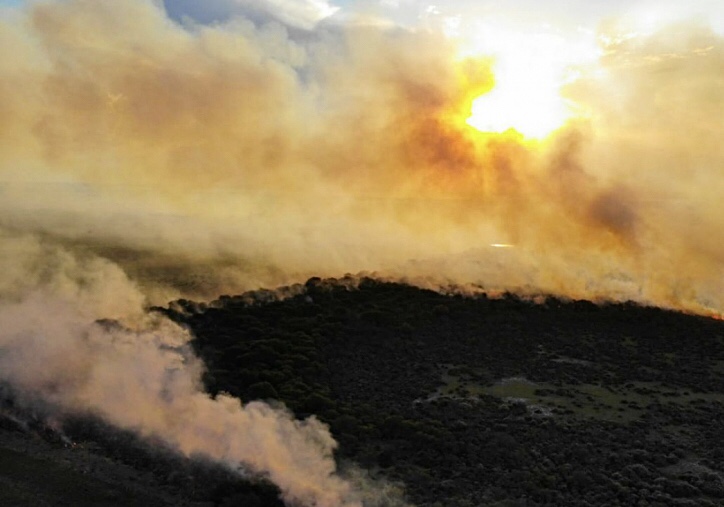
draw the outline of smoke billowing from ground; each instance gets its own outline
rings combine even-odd
[[[94,256],[75,257],[62,248],[42,243],[31,237],[4,237],[0,269],[20,275],[23,282],[11,281],[0,288],[0,368],[2,381],[9,381],[18,394],[21,407],[42,403],[44,411],[67,413],[93,413],[118,426],[138,431],[142,436],[160,438],[185,455],[210,457],[243,474],[261,474],[276,484],[290,505],[333,507],[371,505],[404,505],[398,492],[388,486],[370,494],[369,487],[376,484],[353,470],[345,480],[337,474],[333,451],[337,447],[326,426],[313,417],[300,422],[284,409],[256,401],[243,406],[236,397],[220,394],[213,400],[204,392],[200,381],[203,367],[187,345],[189,337],[185,331],[164,318],[144,313],[142,294],[116,265]],[[123,317],[123,322],[100,317]]]
[[[514,133],[483,135],[464,124],[472,99],[494,85],[489,59],[459,61],[454,43],[438,33],[367,26],[320,25],[313,31],[289,31],[281,24],[236,19],[218,25],[182,26],[169,19],[158,2],[74,0],[41,3],[0,13],[0,340],[3,378],[65,409],[93,409],[119,425],[163,436],[185,453],[206,452],[234,466],[240,461],[272,478],[291,500],[322,505],[355,504],[352,487],[334,474],[333,440],[318,421],[295,422],[284,412],[256,403],[242,408],[231,398],[208,399],[198,387],[201,365],[187,352],[183,330],[143,314],[143,306],[181,296],[204,297],[362,270],[434,283],[480,283],[484,287],[592,298],[631,299],[698,312],[721,313],[724,308],[724,214],[719,201],[724,193],[724,127],[722,123],[724,42],[705,26],[684,22],[647,37],[609,41],[602,59],[564,92],[588,113],[538,144],[526,142]],[[103,318],[120,320],[124,326],[92,323]],[[515,248],[492,248],[490,244],[513,244]]]

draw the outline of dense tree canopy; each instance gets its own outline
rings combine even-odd
[[[272,399],[282,400],[299,417],[316,414],[329,425],[340,444],[337,459],[353,461],[388,478],[404,482],[409,499],[417,505],[719,505],[724,499],[724,327],[720,321],[626,303],[594,304],[588,301],[564,301],[550,297],[537,304],[508,293],[502,297],[447,295],[406,285],[366,279],[310,280],[304,285],[285,289],[280,299],[267,291],[222,298],[207,306],[182,300],[163,312],[191,328],[196,338],[192,344],[209,367],[205,380],[210,393],[228,392],[245,400]]]

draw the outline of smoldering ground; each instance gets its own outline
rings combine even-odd
[[[2,378],[67,410],[90,408],[119,425],[162,436],[185,453],[206,452],[229,464],[240,462],[271,477],[290,501],[334,506],[360,502],[354,486],[334,473],[333,442],[325,427],[313,419],[301,422],[259,403],[244,407],[228,396],[211,400],[199,390],[199,362],[186,350],[186,333],[143,312],[145,306],[183,296],[199,298],[363,270],[434,283],[476,283],[488,288],[591,298],[630,299],[703,313],[721,313],[724,303],[721,195],[724,188],[721,106],[724,101],[724,47],[721,37],[702,24],[684,22],[643,38],[606,39],[602,58],[563,91],[586,112],[543,141],[530,142],[514,132],[484,135],[465,124],[472,99],[495,86],[489,57],[458,58],[455,42],[436,32],[364,25],[324,25],[292,33],[280,22],[235,18],[212,26],[170,21],[159,2],[70,0],[33,3],[30,7],[2,11],[0,28],[0,173]],[[102,318],[118,319],[124,326],[108,330],[93,323]]]

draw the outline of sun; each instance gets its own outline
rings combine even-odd
[[[530,87],[526,81],[520,80],[507,79],[498,79],[495,89],[488,93],[472,101],[471,116],[466,120],[467,124],[483,132],[502,133],[511,129],[517,131],[525,137],[537,139],[544,138],[565,124],[568,118],[572,116],[571,110],[565,102],[552,94],[550,90],[543,87]]]
[[[469,35],[463,39],[462,50],[463,55],[487,55],[491,58],[495,83],[491,90],[472,101],[470,116],[466,119],[467,124],[483,132],[502,133],[512,129],[528,139],[543,139],[565,125],[567,121],[579,113],[573,103],[562,95],[562,88],[576,76],[575,68],[577,64],[597,57],[597,49],[592,45],[582,43],[581,37],[574,41],[547,29],[536,29],[508,26],[498,23],[493,24],[480,22],[475,24]]]

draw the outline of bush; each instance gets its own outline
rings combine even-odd
[[[248,387],[246,391],[246,397],[250,400],[256,400],[279,399],[279,396],[276,390],[272,384],[268,382],[258,382]]]

